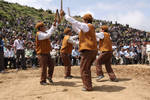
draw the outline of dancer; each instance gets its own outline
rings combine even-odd
[[[96,61],[96,67],[97,77],[98,75],[97,81],[100,81],[104,76],[102,69],[102,64],[105,64],[106,69],[111,81],[116,82],[118,81],[116,77],[114,72],[113,71],[112,67],[111,66],[112,52],[113,52],[112,49],[112,43],[110,35],[108,32],[108,26],[104,25],[102,27],[101,25],[100,31],[101,31],[100,33],[96,33],[96,36],[100,39],[99,42],[99,46],[100,54],[97,60]]]
[[[56,27],[56,24],[54,23],[51,28],[47,31],[46,32],[46,28],[43,22],[38,22],[35,27],[38,31],[36,35],[36,51],[38,56],[39,64],[41,68],[41,79],[40,84],[43,85],[47,85],[48,83],[46,82],[46,78],[48,79],[51,84],[53,84],[52,77],[54,69],[54,62],[51,57],[50,55],[51,47],[49,37],[50,39],[50,37],[53,33]],[[47,66],[48,68],[48,77],[47,74]]]
[[[78,37],[76,36],[72,36],[71,37],[72,33],[70,28],[66,28],[64,31],[65,37],[63,39],[62,46],[60,52],[61,52],[61,56],[63,63],[65,67],[65,74],[64,78],[66,79],[70,79],[74,76],[71,75],[71,52],[72,54],[73,45],[76,45],[76,41],[74,39]]]
[[[63,10],[61,10],[60,13],[61,16],[65,16],[65,19],[72,24],[72,25],[76,30],[77,33],[79,33],[79,51],[81,55],[80,71],[83,84],[83,86],[82,90],[85,91],[91,91],[92,89],[91,71],[91,66],[92,64],[96,58],[97,52],[97,43],[96,38],[94,25],[93,27],[92,22],[93,18],[91,14],[85,14],[83,17],[83,21],[85,22],[80,22],[71,17],[67,15],[66,16]]]

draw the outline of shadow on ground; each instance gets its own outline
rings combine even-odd
[[[133,79],[130,78],[118,78],[118,82],[129,81]],[[103,79],[99,81],[96,82],[102,82],[111,81],[108,79]]]
[[[57,82],[54,82],[55,86],[65,86],[76,87],[76,83],[74,82],[61,81]]]
[[[125,87],[118,86],[112,85],[103,85],[101,86],[97,86],[93,87],[93,91],[107,92],[119,92],[127,88]]]

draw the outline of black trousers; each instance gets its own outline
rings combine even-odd
[[[0,71],[4,70],[4,53],[2,52],[0,52]]]
[[[16,59],[13,57],[9,57],[11,58],[4,58],[4,65],[6,70],[7,68],[8,65],[10,67],[8,68],[16,68]],[[10,62],[9,64],[7,63]],[[12,67],[12,66],[13,66],[14,67]]]
[[[17,66],[15,67],[20,68],[20,64],[22,69],[26,69],[26,65],[25,56],[25,51],[23,50],[17,50],[16,55],[17,56],[16,60],[16,64]]]

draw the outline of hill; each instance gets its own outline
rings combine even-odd
[[[33,33],[31,34],[35,34],[36,31],[34,27],[36,22],[40,21],[44,21],[44,22],[49,28],[54,20],[54,13],[50,10],[36,9],[32,7],[24,6],[20,5],[16,3],[9,3],[2,0],[0,2],[0,31],[2,31],[2,33],[5,33],[5,37],[8,38],[12,36],[7,36],[10,35],[12,32],[16,34],[13,35],[17,35],[19,33],[24,33],[25,37],[24,38],[26,38],[26,34]],[[121,45],[130,44],[131,42],[135,42],[150,41],[150,34],[147,32],[132,28],[128,25],[123,25],[116,22],[117,23],[113,23],[110,21],[101,20],[97,19],[94,19],[93,22],[94,27],[95,25],[96,31],[97,33],[99,30],[100,25],[108,25],[109,27],[109,28],[113,42],[115,42],[116,45]],[[70,26],[64,19],[63,22],[63,23],[59,26],[57,31],[56,32],[58,36],[57,40],[60,40],[59,37],[62,37],[60,33],[62,33],[65,27]],[[79,16],[74,16],[74,18],[81,21],[81,17]],[[53,36],[53,40],[56,39],[56,36]],[[11,37],[13,38],[13,36]]]
[[[29,16],[33,18],[34,18],[35,22],[38,20],[53,19],[54,17],[54,15],[51,10],[47,10],[45,11],[42,9],[36,9],[32,7],[24,6],[22,6],[16,3],[9,3],[4,1],[0,1],[0,16],[4,18],[5,18],[10,21],[14,21],[14,18],[25,17],[25,16]]]

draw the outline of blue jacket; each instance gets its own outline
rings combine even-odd
[[[4,44],[3,40],[1,38],[0,40],[0,52],[3,52]]]

